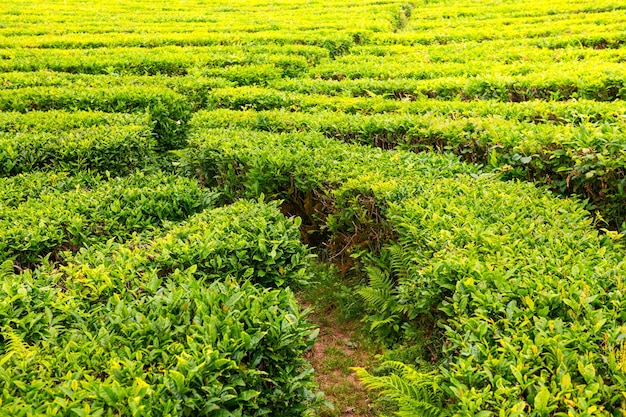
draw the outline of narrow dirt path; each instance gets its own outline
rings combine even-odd
[[[360,323],[348,320],[343,320],[338,312],[329,307],[323,308],[313,306],[314,310],[308,317],[310,322],[318,326],[320,330],[316,343],[308,355],[308,359],[316,371],[316,377],[319,387],[325,394],[325,399],[334,405],[332,409],[324,407],[319,414],[320,417],[336,417],[340,416],[361,417],[376,417],[381,406],[372,401],[374,396],[362,386],[350,367],[365,367],[369,368],[376,363],[376,349],[372,344],[363,338],[359,329]],[[302,302],[303,307],[312,307],[308,302]]]

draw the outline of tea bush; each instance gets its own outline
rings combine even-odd
[[[148,175],[139,173],[131,176],[97,181],[71,178],[63,174],[46,174],[45,178],[40,174],[3,179],[0,183],[0,193],[4,198],[0,210],[1,235],[0,240],[0,252],[2,260],[11,259],[19,265],[26,267],[38,263],[43,256],[48,255],[54,260],[63,250],[77,250],[83,246],[114,239],[125,240],[135,233],[163,227],[165,221],[180,221],[211,203],[213,198],[210,192],[200,188],[196,182],[163,174]],[[28,192],[17,193],[13,190],[14,185],[30,186]]]
[[[112,415],[305,416],[319,399],[303,356],[316,334],[304,321],[289,287],[309,282],[306,242],[349,277],[362,279],[351,301],[362,302],[369,333],[388,345],[380,369],[356,370],[359,378],[397,405],[397,415],[514,416],[622,415],[625,407],[623,291],[624,167],[626,6],[611,0],[486,2],[471,0],[348,2],[337,0],[140,2],[25,1],[4,3],[0,11],[0,256],[0,415]],[[238,201],[263,196],[277,203]],[[198,212],[227,202],[233,205]]]
[[[160,147],[164,149],[171,149],[183,146],[185,142],[186,123],[191,116],[191,107],[182,96],[166,88],[146,88],[124,87],[113,88],[97,88],[70,90],[64,88],[46,87],[35,87],[0,91],[0,110],[21,112],[57,110],[90,110],[121,113],[146,112],[150,115],[154,134]]]
[[[601,235],[591,227],[585,211],[576,202],[554,199],[542,190],[523,183],[504,183],[485,176],[462,175],[471,168],[440,155],[382,152],[329,140],[313,134],[277,134],[227,130],[197,130],[193,135],[183,165],[234,195],[269,194],[301,205],[301,212],[328,234],[326,248],[367,261],[366,252],[378,254],[385,245],[393,244],[391,262],[384,266],[393,279],[389,291],[377,294],[385,304],[380,304],[370,291],[362,293],[371,304],[370,319],[374,331],[382,319],[387,336],[394,333],[401,343],[412,343],[425,316],[446,330],[438,375],[423,378],[439,388],[432,404],[447,404],[446,410],[456,415],[496,414],[505,410],[540,415],[554,412],[608,415],[621,409],[624,386],[620,362],[623,332],[621,276],[624,270],[623,251],[617,232]],[[309,194],[318,197],[310,211],[306,206]]]
[[[18,132],[0,133],[0,175],[13,175],[17,173],[43,169],[57,169],[69,171],[87,170],[104,172],[108,171],[116,175],[124,175],[137,169],[154,163],[154,148],[156,144],[152,137],[151,128],[144,126],[127,125],[123,126],[107,126],[68,130],[61,132]]]

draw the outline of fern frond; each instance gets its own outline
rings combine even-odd
[[[370,282],[370,287],[379,290],[391,293],[394,287],[393,279],[389,275],[389,274],[378,268],[374,267],[367,267],[367,271]]]
[[[391,269],[396,276],[405,278],[411,276],[411,266],[415,264],[415,252],[408,245],[407,247],[396,244],[389,248]]]
[[[12,328],[5,327],[2,332],[2,336],[7,343],[7,355],[15,355],[21,357],[28,356],[29,351],[28,346],[16,332]]]
[[[358,290],[357,292],[364,300],[369,307],[373,309],[381,312],[387,310],[387,304],[389,303],[391,295],[390,293],[383,290],[379,290],[369,287],[365,287]]]
[[[1,263],[0,264],[0,277],[6,277],[13,274],[13,272],[14,264],[12,260],[7,260]]]
[[[388,248],[390,255],[390,262],[393,272],[402,272],[404,265],[406,265],[405,260],[406,252],[402,246],[395,244]]]
[[[382,312],[389,310],[389,307],[395,303],[393,296],[394,283],[392,279],[388,274],[376,267],[369,267],[367,270],[369,278],[369,286],[356,291],[365,301],[368,305],[370,307],[377,311]]]
[[[391,315],[384,319],[378,320],[371,320],[370,329],[370,331],[373,331],[382,326],[388,325],[393,323],[399,318],[395,315]]]
[[[408,315],[413,311],[413,307],[409,304],[403,304],[397,303],[395,306],[394,311],[403,315]]]
[[[400,362],[390,361],[382,364],[393,372],[389,375],[383,376],[374,376],[370,374],[363,368],[354,368],[358,377],[366,388],[373,390],[381,390],[381,394],[388,397],[396,403],[399,409],[395,414],[401,417],[416,416],[444,416],[444,411],[442,407],[443,399],[443,392],[439,387],[437,375],[430,373],[420,373],[412,367]]]

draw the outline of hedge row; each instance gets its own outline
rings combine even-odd
[[[483,8],[477,4],[420,5],[419,9],[405,19],[399,19],[404,2],[391,2],[385,4],[343,8],[339,4],[311,7],[294,19],[293,14],[283,14],[278,10],[273,11],[271,20],[251,21],[236,18],[238,10],[204,9],[197,11],[186,10],[186,14],[172,13],[159,22],[136,14],[132,31],[119,34],[119,23],[109,21],[92,22],[92,16],[87,13],[80,13],[80,23],[76,23],[76,14],[70,19],[62,12],[50,14],[44,25],[39,21],[27,24],[27,15],[20,14],[17,21],[23,25],[18,32],[13,25],[4,28],[1,46],[7,48],[20,47],[65,49],[70,48],[137,47],[237,45],[290,45],[304,43],[321,45],[348,33],[350,46],[364,42],[381,45],[436,45],[465,42],[486,42],[498,39],[511,39],[523,44],[546,40],[559,44],[590,47],[618,47],[623,44],[621,26],[624,20],[616,13],[622,6],[608,2],[592,7],[574,9],[571,4],[551,4],[552,10],[542,10],[535,4],[529,4],[525,13],[519,13],[519,4],[512,7],[495,7]],[[598,32],[609,39],[618,39],[617,43],[595,43]],[[573,43],[577,36],[592,42]],[[188,30],[181,31],[180,26],[188,23]],[[8,25],[16,16],[6,16]],[[589,13],[596,14],[593,20],[585,17]],[[226,25],[229,31],[220,31]],[[268,16],[269,10],[262,10]]]
[[[252,416],[268,415],[301,416],[319,399],[313,392],[312,368],[303,358],[304,351],[313,343],[316,333],[304,320],[293,294],[289,289],[264,289],[251,282],[275,279],[274,285],[302,278],[306,251],[299,241],[297,227],[281,215],[274,205],[240,202],[231,206],[205,211],[154,240],[126,245],[112,244],[100,249],[91,249],[58,270],[46,267],[18,275],[10,273],[11,264],[4,263],[0,302],[0,381],[3,412],[15,416],[40,415],[86,415],[179,416],[185,415]],[[262,276],[256,258],[276,250],[271,275]],[[188,256],[171,262],[167,249],[186,250]],[[242,239],[242,235],[251,237],[254,245]],[[262,239],[267,239],[267,248],[261,248]],[[214,271],[219,271],[221,278],[216,281]],[[91,264],[85,258],[98,260]]]
[[[407,65],[432,64],[435,70],[437,64],[466,64],[469,71],[473,71],[473,66],[477,65],[484,69],[486,73],[492,72],[520,74],[526,68],[534,68],[538,70],[547,66],[557,66],[561,63],[579,64],[584,63],[580,68],[588,68],[590,63],[604,62],[610,64],[618,63],[623,61],[625,52],[620,49],[597,49],[573,46],[558,50],[542,47],[533,43],[524,43],[517,39],[494,39],[489,42],[467,42],[463,48],[452,48],[448,45],[431,45],[427,47],[420,47],[401,45],[378,45],[369,43],[361,44],[350,49],[350,53],[336,59],[333,63],[351,66],[360,63],[368,70],[372,70],[376,65],[402,64]],[[483,61],[489,59],[493,65],[485,68]],[[321,61],[325,64],[330,64],[330,61]],[[547,38],[545,42],[550,42],[551,38]]]
[[[4,177],[0,179],[0,198],[3,208],[14,207],[31,199],[37,199],[46,194],[51,193],[61,193],[73,190],[77,188],[81,188],[89,189],[102,183],[103,179],[103,174],[88,172],[78,172],[70,173],[66,172],[44,171],[36,171],[31,173],[20,174],[10,177]]]
[[[535,86],[541,88],[550,74],[559,74],[559,78],[566,76],[572,81],[572,66],[576,64],[576,73],[599,75],[612,72],[619,73],[626,56],[615,53],[593,54],[575,51],[570,58],[565,54],[557,58],[551,57],[543,61],[541,55],[533,59],[532,54],[526,54],[524,50],[514,50],[514,54],[525,56],[524,60],[506,55],[498,62],[497,52],[471,58],[471,53],[464,51],[463,60],[451,56],[439,58],[432,53],[427,57],[416,57],[406,58],[394,56],[390,58],[364,55],[347,55],[333,61],[327,60],[308,69],[308,78],[328,80],[351,80],[362,79],[385,80],[402,79],[410,83],[416,80],[433,80],[441,78],[486,78],[491,84],[504,83],[500,74],[506,74],[515,84]],[[584,77],[589,79],[577,80],[580,87],[584,88],[594,77]],[[422,91],[428,91],[429,83],[416,84]],[[541,78],[529,77],[529,74],[539,73]],[[464,89],[471,92],[471,84]],[[492,48],[499,48],[496,43]],[[518,86],[510,86],[512,90]],[[553,85],[554,80],[549,80]]]
[[[278,48],[268,53],[258,53],[254,48],[249,52],[243,52],[230,48],[231,53],[221,48],[214,49],[185,47],[145,48],[122,47],[124,48],[88,49],[53,49],[13,48],[0,51],[0,72],[28,72],[46,70],[76,74],[146,75],[184,76],[201,68],[206,76],[219,76],[236,81],[241,85],[247,85],[254,81],[264,81],[263,75],[268,79],[306,75],[310,63],[306,57],[287,55]],[[257,79],[243,78],[241,72],[258,73]],[[306,55],[311,56],[310,51],[305,51]],[[313,61],[320,58],[312,56]]]
[[[98,111],[76,111],[53,110],[45,112],[35,111],[25,113],[15,112],[0,112],[0,132],[60,132],[73,129],[98,127],[103,126],[113,127],[131,125],[144,125],[150,128],[150,119],[148,115],[139,113],[109,113]]]
[[[64,170],[75,172],[85,170],[108,172],[113,175],[120,175],[129,173],[140,167],[146,167],[155,161],[154,149],[156,144],[152,132],[152,124],[147,114],[133,114],[81,111],[73,112],[52,110],[52,111],[34,111],[25,113],[13,112],[0,112],[0,158],[2,175],[13,175],[19,172],[30,172],[41,169]]]
[[[31,172],[35,170],[46,169],[72,171],[87,170],[103,172],[108,171],[115,175],[123,175],[154,162],[154,152],[155,144],[150,126],[123,125],[125,126],[101,126],[83,129],[74,129],[61,132],[20,132],[0,133],[0,175],[14,175],[21,172]]]
[[[385,329],[409,345],[416,343],[424,322],[431,320],[443,329],[443,341],[433,340],[438,371],[434,374],[418,374],[431,388],[416,383],[416,390],[404,391],[405,404],[414,404],[413,415],[426,412],[419,408],[418,388],[427,390],[430,405],[452,415],[489,415],[502,413],[544,415],[560,413],[606,415],[619,412],[624,400],[620,393],[626,389],[621,362],[624,333],[623,292],[624,251],[615,232],[600,235],[590,224],[585,211],[575,202],[556,199],[527,183],[504,183],[485,176],[462,174],[471,170],[448,155],[414,154],[398,151],[385,152],[339,143],[314,134],[276,134],[247,131],[198,129],[193,135],[182,164],[206,182],[210,181],[235,195],[256,195],[263,193],[287,200],[286,210],[303,213],[305,231],[321,233],[325,246],[338,260],[360,259],[366,263],[365,253],[392,253],[376,262],[385,269],[374,276],[369,291],[361,291],[371,306],[370,318],[373,330]]]
[[[459,76],[420,80],[402,78],[389,80],[370,79],[352,80],[326,80],[322,79],[282,80],[270,85],[279,90],[329,94],[327,93],[369,97],[373,95],[389,96],[400,99],[415,100],[426,98],[442,100],[493,100],[505,102],[521,102],[533,100],[560,101],[579,99],[606,101],[623,100],[626,95],[623,66],[616,64],[605,69],[606,65],[590,65],[586,67],[573,69],[569,68],[558,71],[546,71],[534,72],[529,68],[527,74],[515,74],[482,73],[474,77]]]
[[[230,87],[235,83],[222,78],[209,78],[194,74],[182,77],[125,75],[109,74],[105,75],[77,74],[60,73],[44,70],[32,72],[16,72],[0,73],[0,81],[5,89],[17,89],[33,87],[48,87],[72,89],[102,89],[136,87],[134,88],[160,89],[167,88],[185,97],[192,109],[196,110],[206,105],[206,97],[212,89]],[[124,112],[135,112],[129,108]]]
[[[92,175],[84,175],[74,179],[64,174],[44,174],[35,173],[1,180],[0,193],[5,199],[0,207],[0,260],[11,259],[20,267],[29,267],[40,262],[42,257],[49,255],[51,261],[58,260],[64,250],[76,251],[83,246],[114,239],[123,240],[138,232],[148,232],[164,226],[165,221],[180,221],[210,203],[213,197],[209,192],[200,188],[196,182],[163,174],[136,174],[126,177],[107,180],[94,180]],[[17,191],[12,187],[29,185],[32,189]]]
[[[599,67],[605,72],[619,72],[626,55],[620,50],[567,49],[555,56],[554,51],[530,46],[512,45],[511,41],[495,41],[473,46],[452,54],[448,48],[440,46],[427,49],[424,54],[415,54],[408,48],[387,48],[367,44],[351,49],[350,53],[333,59],[326,48],[316,54],[294,48],[294,54],[287,54],[277,46],[249,47],[241,51],[230,47],[184,47],[79,49],[55,49],[15,48],[0,50],[0,72],[29,72],[45,70],[75,74],[149,75],[182,76],[195,73],[228,79],[240,85],[262,84],[284,77],[344,80],[368,78],[382,80],[398,79],[427,80],[445,77],[474,77],[489,74],[504,74],[521,77],[531,73],[570,73],[572,65],[576,65],[576,72],[597,73]]]
[[[383,96],[370,81],[329,81],[308,83],[305,79],[298,83],[291,81],[283,81],[273,84],[272,88],[250,86],[218,88],[214,89],[207,96],[205,109],[254,110],[258,111],[284,109],[292,111],[304,111],[312,113],[327,110],[348,113],[372,114],[397,112],[402,113],[425,113],[446,114],[452,117],[478,117],[496,114],[508,119],[538,123],[572,123],[577,124],[587,121],[596,123],[602,121],[623,123],[626,106],[621,102],[599,102],[591,100],[563,101],[550,101],[532,100],[518,103],[493,100],[467,101],[457,100],[436,100],[424,98],[413,101],[402,100],[403,95],[412,93],[401,82],[391,81],[398,89],[398,95],[395,99]]]
[[[23,88],[16,90],[0,90],[0,111],[10,111],[26,113],[32,111],[67,110],[87,110],[117,113],[128,113],[147,112],[151,117],[152,128],[160,149],[173,149],[183,146],[185,142],[186,124],[191,117],[192,107],[184,97],[166,88],[160,87],[119,87],[74,89],[50,87],[41,87]]]
[[[233,82],[220,78],[206,78],[194,75],[183,77],[159,77],[62,74],[44,71],[29,73],[0,73],[0,82],[8,89],[21,89],[27,87],[40,87],[98,89],[130,85],[138,88],[164,86],[186,97],[194,110],[205,108],[226,108],[238,110],[242,108],[265,110],[285,108],[311,111],[334,110],[350,113],[365,113],[400,112],[419,113],[430,112],[455,116],[470,115],[476,117],[497,114],[509,119],[539,123],[545,122],[560,123],[579,123],[583,121],[597,122],[603,120],[613,122],[624,122],[625,105],[621,102],[602,102],[581,99],[574,101],[546,101],[534,100],[515,103],[490,100],[470,101],[421,99],[410,103],[401,98],[412,95],[411,82],[403,84],[405,80],[391,80],[387,81],[371,80],[336,81],[316,80],[284,80],[270,82],[271,88],[250,86],[233,87]],[[397,95],[385,96],[385,88],[392,88]]]
[[[279,111],[244,111],[217,110],[197,113],[191,121],[192,128],[241,128],[274,132],[283,132],[307,130],[321,132],[327,137],[389,149],[396,149],[452,151],[467,160],[501,171],[504,178],[518,178],[546,185],[563,195],[576,194],[589,200],[589,207],[597,209],[612,227],[624,227],[626,200],[626,157],[626,143],[623,139],[626,124],[596,124],[585,122],[578,125],[532,124],[495,117],[461,117],[457,118],[429,113],[419,115],[401,114],[354,115],[335,112],[306,113]]]

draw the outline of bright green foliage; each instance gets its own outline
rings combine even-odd
[[[250,196],[261,193],[282,198],[298,191],[311,191],[319,187],[326,189],[356,179],[361,176],[365,178],[369,176],[394,178],[398,181],[421,182],[423,178],[453,176],[460,173],[476,173],[477,168],[459,162],[457,158],[448,154],[414,154],[406,152],[388,153],[376,148],[347,144],[310,132],[303,133],[277,134],[237,129],[198,129],[190,134],[189,147],[180,153],[183,157],[183,165],[192,173],[202,176],[203,181],[213,181],[227,188],[240,187],[247,189]],[[411,167],[413,177],[402,178],[406,173],[405,165]],[[387,189],[399,183],[393,181]]]
[[[616,64],[599,73],[597,66],[589,66],[587,74],[573,71],[569,62],[566,66],[534,74],[532,68],[525,69],[518,75],[503,75],[499,72],[483,75],[484,67],[475,68],[478,75],[471,77],[455,74],[437,73],[438,68],[411,69],[412,73],[404,73],[405,77],[391,77],[386,74],[364,74],[345,81],[346,76],[334,73],[325,77],[321,74],[314,74],[311,79],[278,81],[270,84],[279,90],[289,91],[308,92],[320,94],[343,94],[357,96],[385,95],[398,99],[415,100],[425,99],[450,100],[491,100],[505,102],[521,102],[535,100],[558,101],[582,99],[601,101],[610,101],[624,99],[626,92],[623,79],[624,70],[622,65]],[[467,68],[456,65],[455,72],[459,74],[466,74]],[[397,67],[388,69],[394,73]]]
[[[381,390],[381,394],[393,399],[400,409],[395,414],[400,417],[422,416],[427,417],[437,417],[446,415],[443,408],[443,393],[438,381],[440,378],[435,375],[427,374],[421,374],[411,367],[400,362],[388,361],[381,366],[389,370],[389,375],[372,376],[362,368],[356,368],[356,374],[369,389]]]
[[[60,269],[44,268],[16,276],[11,273],[11,263],[5,263],[0,288],[0,384],[2,388],[2,411],[14,416],[74,414],[158,416],[165,415],[257,416],[269,414],[300,417],[316,398],[312,392],[312,370],[301,356],[317,335],[304,321],[291,291],[263,289],[251,283],[272,280],[276,285],[301,279],[307,253],[297,239],[281,244],[269,276],[260,266],[250,271],[247,265],[264,265],[264,261],[253,261],[259,255],[275,250],[270,239],[266,249],[259,249],[263,236],[281,239],[285,233],[297,235],[296,225],[281,216],[274,206],[241,202],[234,205],[200,213],[160,238],[139,244],[111,245],[81,254]],[[241,239],[255,233],[260,238],[248,246]],[[168,257],[179,260],[177,264],[166,261]],[[222,266],[210,265],[222,258]],[[215,271],[223,272],[218,280]]]
[[[499,1],[439,0],[348,2],[341,0],[236,1],[225,0],[170,2],[141,0],[104,2],[22,0],[0,4],[0,259],[0,415],[200,415],[219,416],[306,415],[315,398],[310,366],[301,358],[316,334],[303,321],[288,287],[310,279],[301,238],[346,273],[364,278],[352,299],[363,302],[370,330],[398,349],[384,356],[408,361],[420,369],[392,361],[384,371],[357,371],[366,383],[397,403],[399,415],[512,416],[604,416],[625,414],[624,250],[618,230],[624,229],[626,6],[614,0]],[[193,180],[156,173],[156,166],[173,171],[178,167]],[[520,181],[532,181],[558,191],[565,200]],[[261,197],[281,201],[270,205],[236,200]],[[220,201],[234,205],[193,214]],[[595,222],[583,208],[595,210]]]
[[[64,250],[76,250],[83,246],[113,239],[123,240],[135,233],[162,227],[165,221],[180,221],[211,202],[211,194],[192,181],[163,174],[145,175],[139,173],[126,178],[117,178],[106,181],[86,180],[83,176],[76,179],[63,174],[35,174],[0,180],[0,193],[4,198],[0,210],[0,252],[2,260],[9,258],[24,266],[35,265],[43,255],[51,255],[53,260]],[[32,187],[26,193],[15,193],[15,185]]]
[[[0,175],[9,175],[43,169],[58,169],[66,171],[90,170],[103,172],[108,171],[116,175],[123,175],[154,162],[154,152],[155,142],[150,128],[146,126],[124,125],[114,127],[106,126],[69,130],[61,132],[20,132],[0,133]]]
[[[263,192],[298,203],[298,197],[313,192],[322,203],[312,216],[329,235],[330,248],[356,257],[364,250],[379,250],[384,243],[397,240],[399,246],[392,251],[395,288],[386,272],[370,269],[371,287],[360,291],[372,308],[371,328],[401,331],[409,344],[411,335],[419,333],[411,327],[424,315],[440,322],[447,338],[439,377],[441,389],[450,400],[450,411],[462,416],[505,409],[528,411],[530,406],[537,410],[583,413],[618,411],[623,405],[619,393],[626,388],[616,351],[623,336],[622,306],[623,252],[615,232],[603,236],[591,228],[586,212],[575,202],[558,200],[525,183],[502,183],[487,177],[458,175],[470,167],[435,155],[388,152],[345,144],[310,134],[277,134],[224,130],[199,130],[192,136],[185,163],[207,179],[213,178],[226,192],[248,196]],[[566,373],[570,389],[564,392],[558,382]],[[301,207],[306,213],[306,198]]]
[[[77,111],[53,110],[51,111],[33,111],[25,113],[13,112],[0,112],[0,132],[62,132],[66,130],[81,129],[103,126],[112,127],[130,125],[144,125],[149,126],[150,120],[149,116],[145,114],[129,113],[110,113],[94,111]]]
[[[30,199],[39,199],[44,195],[50,193],[63,193],[82,187],[86,189],[92,188],[101,184],[103,180],[102,176],[94,173],[86,172],[79,172],[71,174],[66,172],[41,171],[25,174],[20,174],[10,177],[0,179],[0,199],[4,208],[15,207],[25,202]]]
[[[363,115],[324,111],[309,113],[278,111],[236,111],[220,109],[196,114],[192,122],[192,128],[236,127],[275,132],[309,130],[322,133],[328,137],[380,147],[386,149],[396,149],[453,151],[469,161],[480,163],[500,172],[504,179],[519,178],[546,184],[559,193],[566,195],[576,194],[588,198],[591,208],[598,209],[606,220],[616,225],[623,217],[626,200],[626,143],[623,139],[626,129],[626,124],[617,120],[605,120],[594,123],[581,120],[574,123],[560,123],[554,122],[528,123],[528,118],[521,114],[506,117],[481,115],[477,117],[451,112],[447,114],[433,114],[429,111],[424,114],[385,114]]]
[[[624,335],[622,275],[624,270],[623,249],[608,236],[599,236],[588,228],[584,212],[568,205],[559,204],[529,188],[518,197],[506,189],[494,189],[491,184],[480,181],[470,183],[441,181],[423,193],[422,198],[408,201],[390,210],[390,219],[398,228],[400,248],[396,250],[396,262],[403,265],[403,274],[399,276],[397,301],[410,307],[409,316],[445,314],[445,319],[441,321],[447,340],[441,355],[448,358],[441,367],[446,392],[455,399],[457,415],[477,414],[482,410],[515,410],[519,413],[534,410],[539,415],[554,412],[607,415],[623,408],[620,392],[624,390],[623,372],[613,359]]]
[[[0,81],[6,89],[18,90],[23,88],[38,87],[46,87],[88,89],[97,89],[129,86],[154,88],[155,87],[165,87],[186,97],[188,103],[197,109],[205,106],[208,93],[215,88],[225,88],[233,85],[233,83],[221,78],[207,78],[195,75],[172,77],[155,75],[151,76],[138,76],[111,74],[105,75],[72,74],[60,73],[44,70],[32,72],[18,72],[0,73]],[[140,106],[136,109],[129,108],[121,111],[138,112],[144,107]]]
[[[153,125],[148,114],[129,114],[79,111],[73,112],[51,110],[53,111],[34,111],[25,113],[9,112],[0,112],[0,172],[2,176],[13,175],[20,172],[31,172],[42,169],[49,170],[108,172],[112,175],[125,175],[139,168],[146,168],[156,163],[156,143],[153,137]]]
[[[76,267],[85,273],[86,268],[97,270],[105,269],[108,273],[117,274],[125,280],[132,280],[134,273],[140,277],[146,273],[193,269],[198,278],[214,280],[225,276],[248,278],[265,287],[278,287],[290,284],[306,284],[309,278],[306,268],[309,255],[299,240],[298,221],[288,222],[276,208],[276,204],[256,205],[243,201],[218,210],[206,211],[192,217],[182,224],[174,226],[165,234],[147,243],[141,242],[118,243],[110,242],[104,247],[87,248],[68,258],[69,268]]]
[[[190,106],[183,97],[166,88],[139,88],[131,87],[101,88],[70,90],[64,88],[44,87],[35,87],[15,90],[6,90],[0,91],[0,110],[7,111],[27,112],[35,110],[42,111],[63,109],[80,110],[92,110],[110,112],[148,112],[151,116],[153,131],[160,146],[165,149],[170,149],[182,146],[185,142],[185,125],[191,115],[191,110]]]

